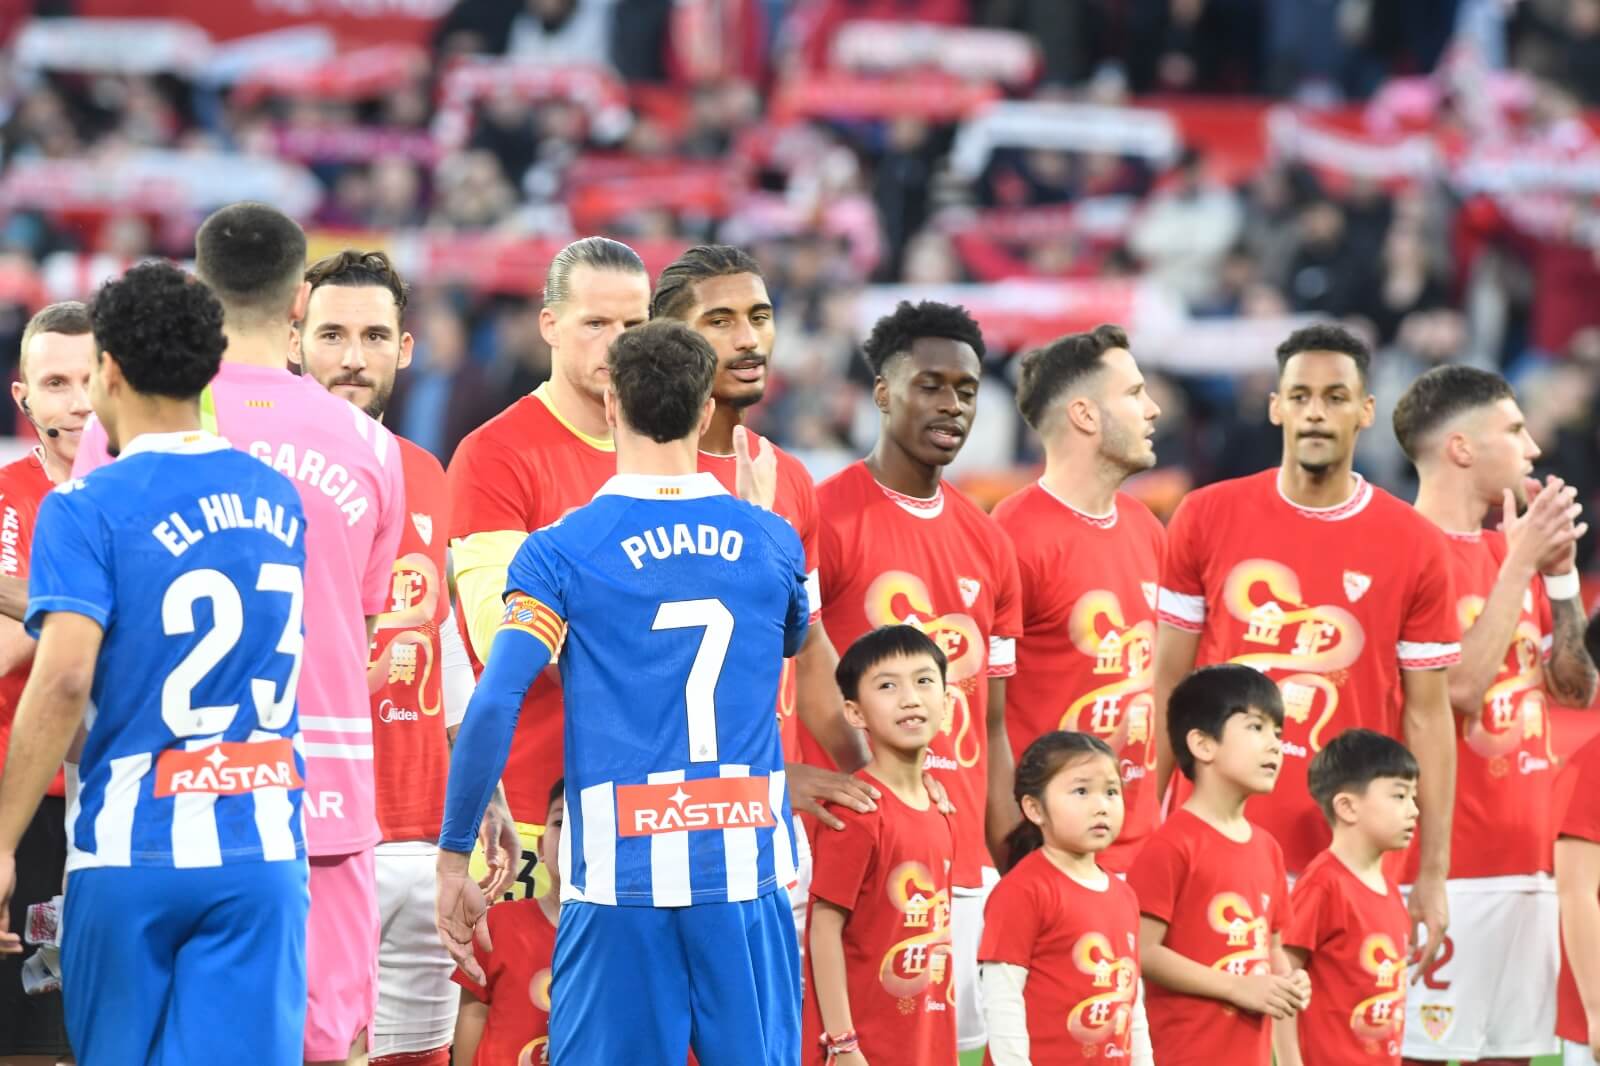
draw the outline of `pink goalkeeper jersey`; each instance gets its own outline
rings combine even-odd
[[[206,426],[295,481],[307,518],[305,657],[298,693],[300,724],[307,767],[304,809],[309,854],[333,856],[362,851],[381,840],[375,810],[372,723],[366,671],[369,649],[364,617],[380,615],[387,609],[391,570],[397,554],[406,507],[400,451],[389,431],[349,403],[288,370],[224,363],[210,387],[210,401],[202,409],[216,424]],[[110,462],[103,427],[93,418],[85,428],[72,473],[76,478]]]

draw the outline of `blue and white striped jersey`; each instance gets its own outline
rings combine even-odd
[[[807,629],[809,610],[803,553],[797,533],[780,518],[728,495],[712,475],[676,477],[620,475],[611,479],[592,502],[526,539],[509,569],[505,625],[527,630],[558,655],[564,694],[566,827],[560,853],[564,898],[599,904],[667,907],[752,900],[794,880],[796,856],[779,733],[773,713],[784,658],[796,653]]]
[[[116,462],[58,487],[41,504],[34,540],[26,628],[37,637],[47,614],[66,611],[92,618],[103,627],[79,769],[80,790],[68,816],[69,870],[100,866],[212,867],[237,862],[291,860],[305,856],[301,803],[305,769],[295,702],[301,664],[305,518],[291,481],[210,433],[144,434],[130,443]]]

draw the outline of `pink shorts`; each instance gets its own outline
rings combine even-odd
[[[307,934],[308,1001],[304,1053],[307,1062],[345,1061],[353,1043],[363,1030],[370,1031],[376,1006],[380,925],[376,894],[374,851],[370,848],[352,855],[310,857],[310,906]]]

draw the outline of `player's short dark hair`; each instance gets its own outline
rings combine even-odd
[[[82,302],[70,300],[50,304],[35,313],[25,326],[19,346],[19,375],[26,383],[27,373],[27,352],[33,337],[45,333],[54,333],[70,336],[81,336],[92,332],[92,325],[88,306]]]
[[[1415,463],[1426,438],[1462,413],[1494,404],[1503,399],[1514,399],[1514,391],[1501,375],[1468,366],[1445,365],[1433,368],[1416,378],[1399,399],[1392,417],[1394,433],[1403,451]]]
[[[619,335],[608,351],[610,383],[628,427],[661,444],[682,439],[695,432],[711,389],[716,367],[716,355],[707,340],[683,324],[669,319],[635,325]]]
[[[573,241],[561,249],[553,258],[548,268],[544,290],[544,306],[556,309],[568,301],[571,295],[571,276],[578,267],[586,266],[596,270],[609,270],[624,273],[648,274],[643,261],[634,250],[625,244],[605,237],[595,236]]]
[[[914,304],[902,300],[892,312],[877,321],[863,346],[863,357],[874,375],[881,376],[884,366],[896,356],[908,353],[917,339],[940,338],[954,340],[969,345],[981,361],[986,351],[980,327],[965,307],[931,301],[924,301]]]
[[[1370,349],[1362,339],[1349,329],[1329,323],[1317,323],[1294,331],[1275,351],[1280,379],[1292,357],[1305,352],[1333,352],[1349,356],[1357,366],[1363,390],[1367,385],[1371,359]]]
[[[386,288],[394,299],[398,320],[402,321],[409,296],[409,288],[386,253],[380,250],[366,251],[346,249],[320,259],[305,270],[303,279],[310,284],[313,294],[318,288],[328,285],[359,287],[371,286]]]
[[[552,804],[558,799],[564,799],[564,791],[565,787],[564,776],[557,779],[551,787],[547,801],[547,805]]]
[[[946,678],[948,662],[945,653],[922,629],[908,624],[879,626],[857,638],[840,658],[835,671],[835,679],[845,699],[853,701],[858,699],[861,679],[876,666],[892,658],[926,656],[936,664],[942,681]]]
[[[1420,774],[1419,765],[1410,751],[1398,741],[1386,735],[1367,729],[1350,729],[1338,735],[1313,757],[1308,768],[1308,789],[1330,823],[1334,822],[1333,802],[1336,795],[1345,792],[1363,793],[1374,780],[1392,778],[1415,782]]]
[[[1040,736],[1027,747],[1018,760],[1014,774],[1013,794],[1020,811],[1023,799],[1030,796],[1042,804],[1044,793],[1049,783],[1063,768],[1086,757],[1104,757],[1116,764],[1116,755],[1106,742],[1092,734],[1069,731],[1053,731]],[[1006,870],[1012,869],[1028,854],[1044,844],[1042,830],[1024,814],[1019,824],[1006,836]]]
[[[113,356],[130,386],[139,393],[185,399],[198,395],[217,373],[227,341],[223,331],[223,307],[208,287],[169,262],[147,262],[131,268],[121,278],[108,281],[95,293],[90,311],[97,349]]]
[[[1088,332],[1069,334],[1023,355],[1016,399],[1018,409],[1025,422],[1035,431],[1039,431],[1047,411],[1057,398],[1102,367],[1104,354],[1111,349],[1130,349],[1126,331],[1115,324],[1103,324]]]
[[[650,318],[684,319],[696,301],[694,286],[700,282],[719,277],[749,274],[764,278],[760,266],[750,254],[739,248],[728,245],[702,245],[688,249],[660,273],[650,304]]]
[[[1280,690],[1272,680],[1256,669],[1238,664],[1222,664],[1200,668],[1182,680],[1174,689],[1168,701],[1167,718],[1168,735],[1178,767],[1189,780],[1195,779],[1195,760],[1186,740],[1194,729],[1220,742],[1227,721],[1234,716],[1257,710],[1267,715],[1281,728],[1285,718]]]
[[[221,208],[204,221],[196,235],[196,274],[209,286],[231,316],[248,319],[269,319],[288,312],[301,283],[307,255],[307,240],[301,227],[284,213],[264,203],[240,202]]]

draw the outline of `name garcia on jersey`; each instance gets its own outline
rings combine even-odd
[[[174,511],[152,528],[151,535],[174,557],[180,556],[207,535],[235,529],[253,529],[267,532],[288,547],[293,547],[301,531],[301,523],[297,516],[287,513],[282,505],[257,497],[249,507],[237,493],[214,493],[198,498],[193,509],[183,513]]]
[[[346,467],[338,463],[331,463],[321,452],[307,448],[297,457],[295,445],[285,442],[275,448],[271,443],[257,440],[248,445],[248,454],[262,461],[283,475],[316,488],[335,502],[351,527],[356,526],[371,507],[370,501]]]
[[[674,523],[671,527],[659,526],[622,540],[620,546],[635,570],[643,570],[646,555],[658,560],[664,560],[678,555],[687,554],[721,558],[730,562],[737,561],[742,553],[743,537],[738,530],[724,530],[709,524],[701,523],[693,526],[683,523]]]

